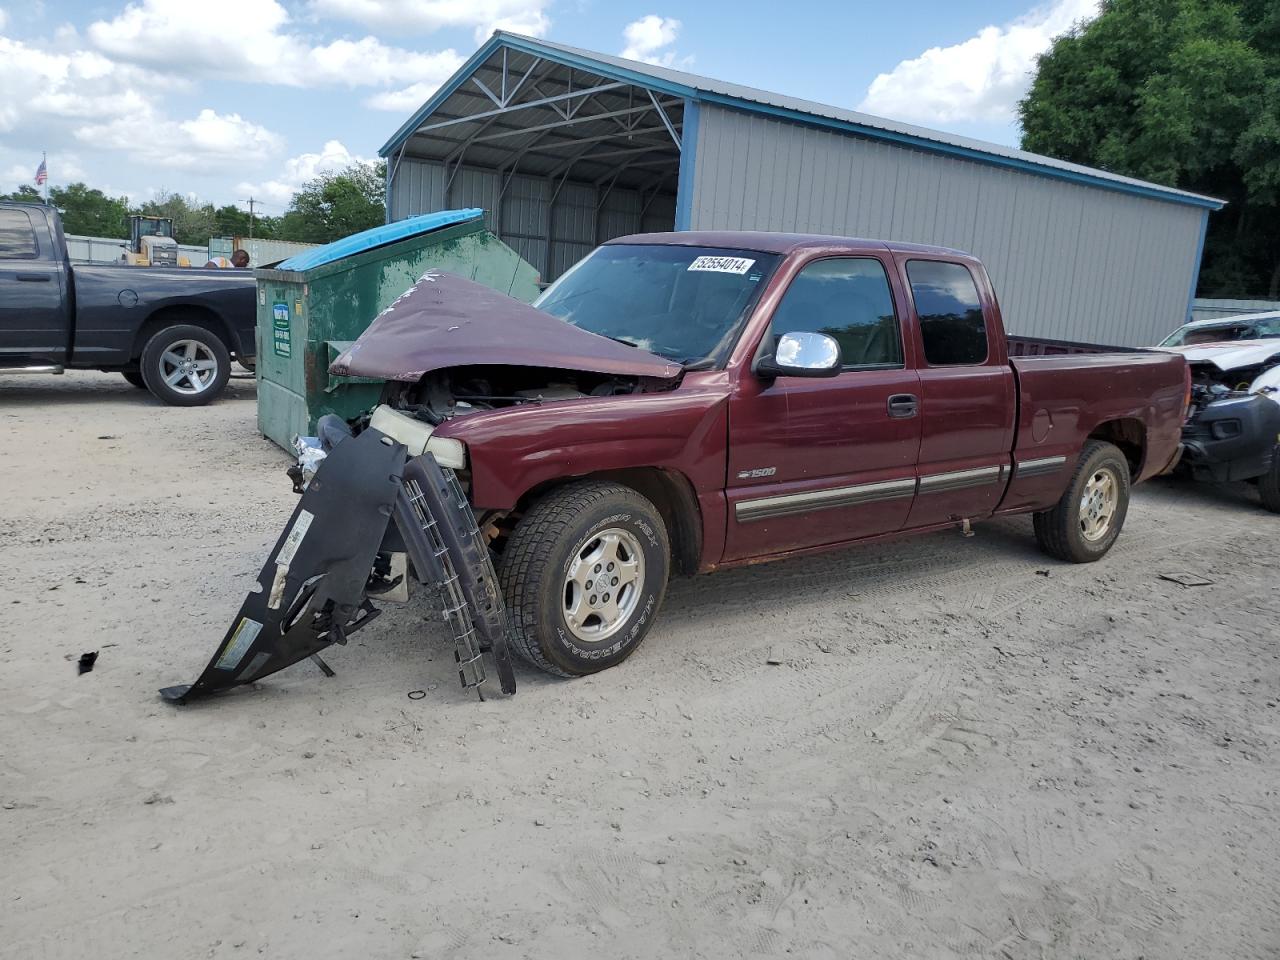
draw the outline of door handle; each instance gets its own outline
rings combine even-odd
[[[919,407],[919,401],[917,396],[909,394],[895,394],[888,397],[888,411],[891,418],[909,418],[917,415]]]
[[[50,274],[40,273],[16,273],[15,280],[22,282],[50,282],[51,278]]]

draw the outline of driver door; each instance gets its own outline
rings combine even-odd
[[[836,377],[817,379],[781,376],[769,381],[746,373],[730,402],[727,495],[729,511],[725,561],[745,559],[894,532],[904,526],[914,499],[921,433],[919,376],[907,361],[901,320],[884,263],[877,256],[824,258],[810,262],[795,276],[776,309],[767,335],[775,340],[786,332],[811,331],[831,335],[841,346],[842,370]]]

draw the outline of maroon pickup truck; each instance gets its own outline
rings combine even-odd
[[[1131,485],[1164,471],[1177,457],[1188,392],[1187,367],[1179,356],[1141,350],[1032,356],[1037,344],[1007,339],[991,283],[977,258],[949,249],[818,236],[691,232],[625,237],[601,246],[563,276],[530,307],[448,274],[431,274],[386,311],[333,366],[333,372],[392,381],[368,425],[455,470],[494,555],[517,650],[536,665],[559,675],[582,675],[609,667],[630,656],[653,625],[671,572],[692,574],[1018,513],[1033,513],[1036,538],[1047,553],[1063,561],[1090,562],[1108,553],[1124,523]]]
[[[174,703],[255,681],[345,640],[378,616],[374,600],[406,599],[410,580],[437,590],[464,687],[484,691],[487,652],[507,693],[516,691],[508,646],[536,666],[565,677],[612,667],[634,652],[655,621],[671,572],[690,574],[1028,512],[1041,548],[1061,561],[1092,562],[1107,554],[1124,524],[1131,484],[1165,471],[1176,459],[1192,382],[1181,355],[1006,338],[990,281],[977,259],[953,250],[839,238],[749,233],[674,233],[621,238],[596,249],[528,306],[464,278],[429,271],[331,364],[333,374],[387,380],[382,403],[350,424],[328,414],[294,472],[302,498],[208,666],[195,682],[161,690]]]

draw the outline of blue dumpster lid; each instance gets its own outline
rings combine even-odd
[[[306,271],[381,246],[410,237],[482,217],[484,212],[480,207],[434,212],[379,226],[348,236],[285,260],[277,265],[276,269],[288,271]]]

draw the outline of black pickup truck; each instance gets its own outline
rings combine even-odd
[[[133,385],[146,389],[168,404],[190,406],[205,404],[221,394],[229,378],[232,357],[251,367],[255,349],[255,281],[249,270],[133,266],[101,264],[70,264],[59,216],[54,208],[38,204],[0,202],[0,374],[18,372],[60,373],[65,369],[92,369],[119,372]]]

